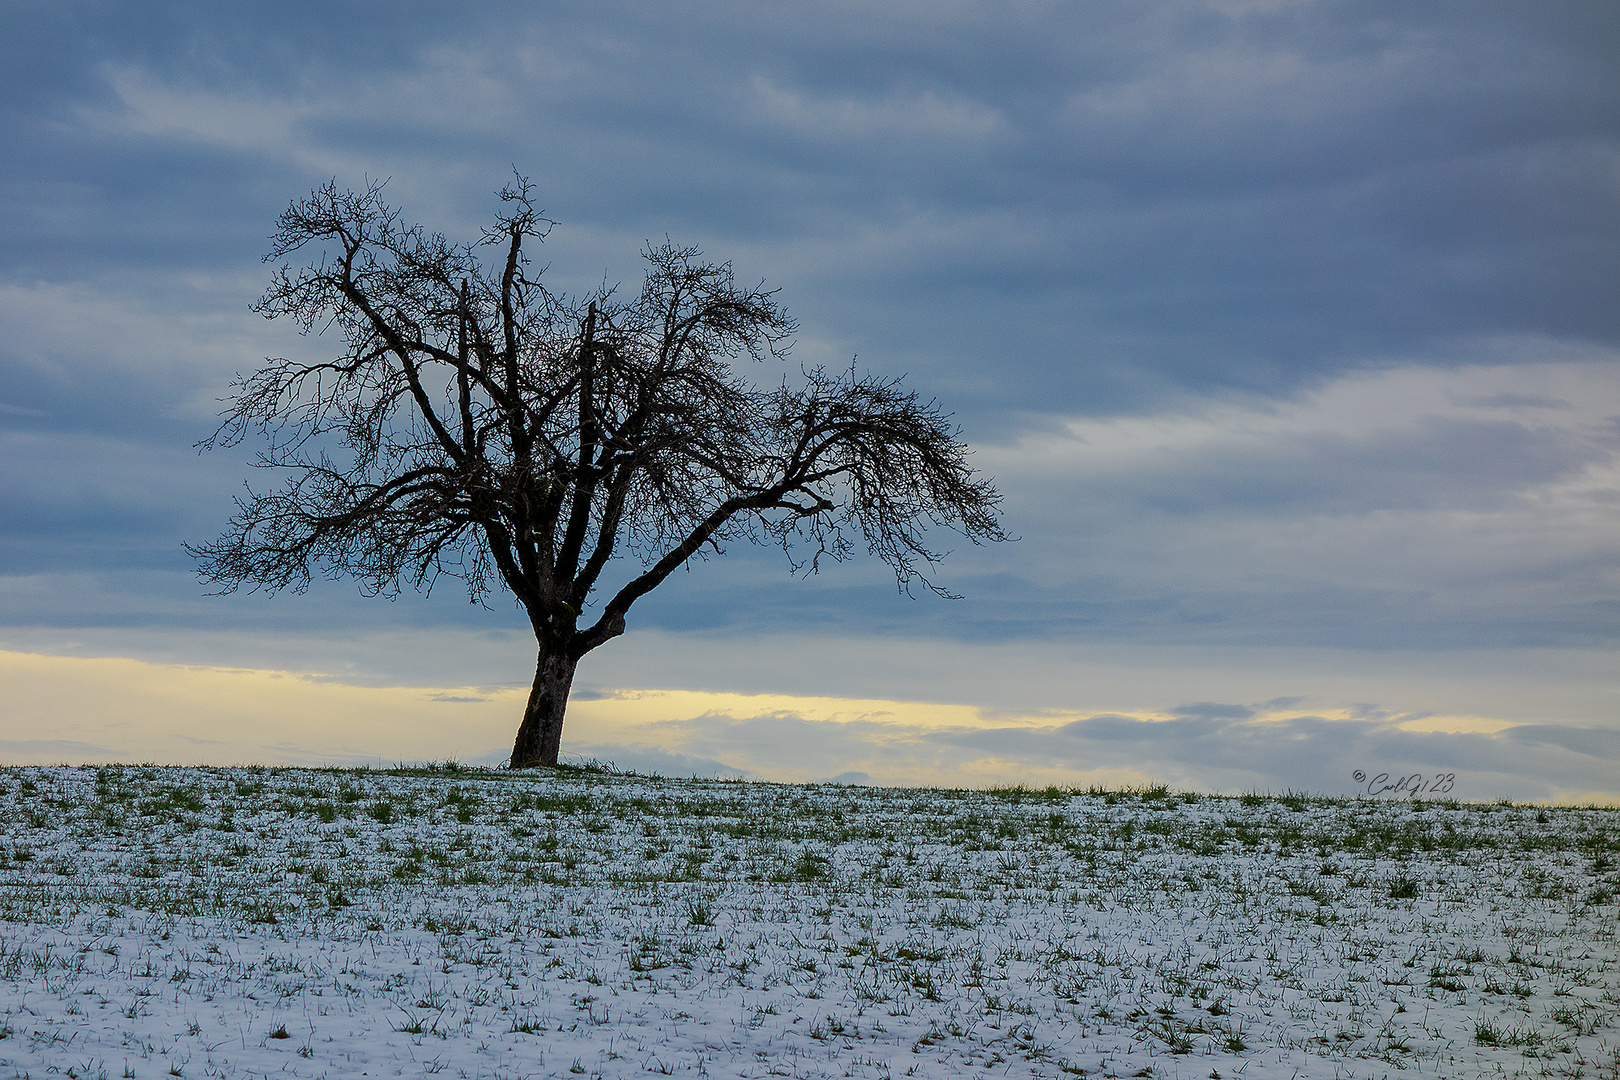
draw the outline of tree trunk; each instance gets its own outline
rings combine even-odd
[[[514,769],[541,766],[556,766],[565,712],[577,661],[565,648],[542,648],[538,658],[536,675],[516,739],[509,766]]]

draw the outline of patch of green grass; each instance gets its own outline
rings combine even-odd
[[[1415,899],[1419,896],[1419,883],[1414,879],[1402,873],[1391,879],[1387,886],[1389,898],[1398,900]]]

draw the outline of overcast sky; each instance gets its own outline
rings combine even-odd
[[[330,348],[251,314],[276,213],[318,184],[379,180],[407,218],[471,240],[515,168],[533,179],[555,228],[542,256],[554,289],[638,280],[642,244],[669,235],[776,287],[802,328],[793,358],[898,374],[953,412],[1003,492],[1011,545],[955,551],[941,577],[964,601],[900,597],[880,563],[854,562],[801,582],[771,555],[732,549],[644,600],[626,637],[589,658],[578,675],[604,725],[563,748],[627,762],[805,779],[861,773],[890,783],[1078,777],[1162,778],[1193,787],[1347,790],[1353,771],[1456,771],[1464,797],[1570,797],[1620,789],[1620,7],[1585,0],[1406,4],[1226,0],[1065,4],[597,3],[372,5],[4,3],[0,20],[0,635],[17,703],[0,721],[0,759],[185,756],[143,727],[96,728],[131,695],[127,664],[78,679],[101,697],[41,692],[45,655],[154,663],[143,695],[212,667],[319,674],[350,688],[442,687],[444,743],[237,737],[232,760],[394,760],[421,753],[498,760],[506,737],[456,719],[452,705],[495,704],[532,673],[532,648],[512,610],[472,608],[452,590],[388,604],[337,583],[301,595],[205,597],[180,546],[218,535],[251,450],[197,453],[233,377],[270,356]],[[673,697],[612,729],[615,696],[634,689],[730,694]],[[898,720],[824,701],[933,703]],[[218,723],[201,691],[170,703],[202,731]]]

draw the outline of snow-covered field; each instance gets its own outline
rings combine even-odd
[[[449,768],[397,772],[112,767],[0,769],[0,1077],[313,1077],[756,1076],[1343,1077],[1616,1076],[1620,1065],[1620,811],[1425,802],[1011,789],[988,792],[656,780],[577,770],[537,776]]]

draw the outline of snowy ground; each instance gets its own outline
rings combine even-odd
[[[308,1077],[761,1076],[1334,1077],[1616,1076],[1620,1068],[1620,811],[1424,802],[1017,790],[971,792],[638,779],[581,770],[536,776],[450,769],[402,772],[112,767],[0,770],[0,1077]]]

